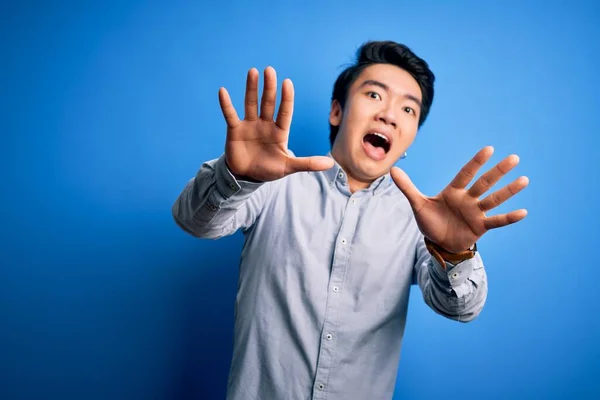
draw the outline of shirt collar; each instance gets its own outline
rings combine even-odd
[[[333,159],[334,163],[333,167],[323,172],[328,182],[331,186],[335,185],[337,181],[338,183],[343,185],[347,185],[347,178],[346,173],[340,165],[331,154],[331,150],[327,154],[327,156]],[[368,193],[377,194],[388,187],[393,181],[389,173],[388,173],[378,178],[366,189]]]

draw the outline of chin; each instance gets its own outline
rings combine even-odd
[[[366,156],[360,159],[355,165],[355,170],[358,178],[362,180],[374,180],[385,174],[389,172],[391,165],[387,157],[382,160],[374,160]]]

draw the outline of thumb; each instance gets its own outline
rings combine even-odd
[[[411,180],[405,172],[399,168],[394,166],[391,170],[390,173],[393,180],[402,193],[406,196],[411,206],[416,213],[421,209],[425,202],[425,198],[412,182]]]
[[[320,171],[329,169],[333,167],[334,163],[333,159],[329,157],[325,156],[315,156],[311,157],[288,157],[286,164],[285,173],[287,175],[298,172],[309,171]]]

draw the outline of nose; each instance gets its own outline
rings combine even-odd
[[[397,126],[397,121],[395,113],[392,107],[388,105],[380,110],[377,115],[376,117],[378,121],[382,121],[383,123],[391,125],[395,129]]]

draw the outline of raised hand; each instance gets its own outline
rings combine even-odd
[[[480,200],[479,197],[485,193],[507,173],[518,164],[519,159],[516,155],[512,155],[499,162],[496,166],[485,173],[468,189],[466,188],[481,167],[489,160],[493,153],[493,148],[489,146],[479,151],[460,171],[448,186],[435,197],[425,197],[414,185],[405,172],[396,167],[392,168],[391,175],[394,181],[410,202],[418,225],[423,235],[449,252],[460,252],[468,249],[485,233],[489,230],[515,223],[523,219],[527,214],[525,208],[498,215],[487,216],[486,213],[504,202],[526,187],[529,182],[527,177],[523,176],[518,178],[511,183]]]
[[[277,86],[276,71],[271,67],[267,67],[264,72],[264,86],[260,114],[258,112],[258,71],[253,68],[248,71],[245,98],[245,115],[244,120],[240,120],[225,87],[219,89],[219,100],[222,111],[227,124],[227,135],[225,149],[225,159],[230,170],[236,176],[264,182],[276,180],[293,173],[303,171],[316,171],[330,169],[334,164],[332,159],[324,156],[304,157],[295,157],[288,152],[288,144],[289,132],[292,119],[294,102],[294,91],[292,81],[286,78],[282,85],[282,96],[276,122],[273,118],[277,94]]]

